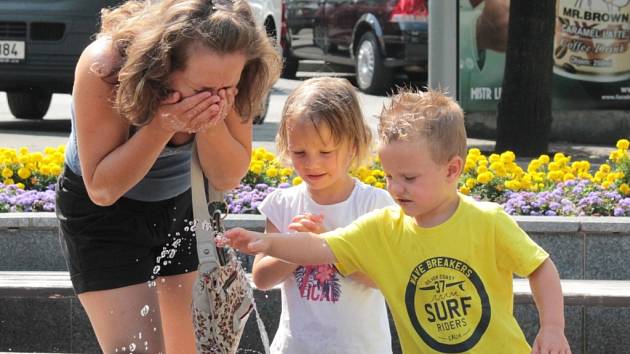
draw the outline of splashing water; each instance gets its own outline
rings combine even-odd
[[[140,313],[142,317],[146,317],[149,313],[150,309],[149,305],[145,305],[141,310]]]
[[[153,274],[158,274],[161,268],[160,265],[156,265],[153,269]]]
[[[134,352],[136,348],[136,344],[135,343],[131,343],[129,346],[129,350],[130,352]]]

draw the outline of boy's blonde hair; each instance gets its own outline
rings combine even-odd
[[[302,83],[290,94],[285,103],[276,142],[279,156],[285,160],[289,160],[288,141],[288,127],[290,122],[295,120],[310,121],[317,130],[324,124],[330,129],[332,139],[337,144],[345,142],[355,151],[351,164],[352,168],[359,166],[369,154],[372,140],[372,134],[369,126],[365,123],[354,87],[346,79],[326,77],[308,79]]]
[[[432,159],[437,163],[445,163],[455,156],[465,159],[467,152],[467,139],[464,122],[464,113],[456,101],[439,91],[429,90],[425,92],[404,88],[391,98],[389,105],[385,105],[380,115],[378,130],[380,144],[387,144],[396,141],[405,141],[414,142],[424,140],[428,145]]]

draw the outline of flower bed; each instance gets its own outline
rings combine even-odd
[[[617,149],[610,154],[608,161],[594,171],[589,161],[574,161],[563,153],[557,153],[553,156],[543,155],[530,161],[523,167],[517,163],[515,154],[509,151],[499,154],[483,155],[479,149],[470,149],[465,164],[459,187],[460,192],[480,199],[500,203],[508,213],[516,215],[613,216],[630,216],[630,156],[628,152],[630,142],[624,138],[617,142]],[[29,152],[25,147],[18,150],[0,149],[0,168],[2,179],[0,186],[0,212],[41,211],[54,211],[54,183],[63,166],[64,146],[47,148],[42,152]],[[238,214],[258,214],[257,207],[267,194],[278,188],[284,188],[302,183],[301,179],[292,169],[281,163],[274,154],[262,148],[253,149],[250,167],[240,186],[226,195],[229,213]],[[364,182],[379,188],[385,188],[386,178],[376,154],[366,164],[352,171],[352,175]]]

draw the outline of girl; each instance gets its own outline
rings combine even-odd
[[[305,231],[322,232],[347,225],[360,216],[372,210],[394,204],[386,191],[366,185],[350,176],[349,169],[362,161],[368,153],[371,141],[371,131],[364,121],[354,89],[345,79],[331,78],[316,78],[305,81],[288,97],[283,110],[277,141],[279,156],[288,158],[304,183],[294,187],[274,191],[259,205],[259,211],[267,217],[266,232]],[[385,302],[380,291],[370,288],[370,280],[356,273],[351,279],[343,278],[332,264],[305,266],[289,264],[274,258],[259,255],[254,260],[253,279],[258,288],[265,290],[281,283],[282,299],[282,310],[279,327],[272,344],[272,353],[309,354],[391,353],[391,340]]]

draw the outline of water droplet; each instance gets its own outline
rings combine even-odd
[[[131,343],[129,346],[129,348],[130,352],[131,352],[135,351],[136,347],[135,343]]]
[[[175,233],[176,236],[180,236],[180,233],[178,232]]]
[[[163,264],[165,267],[168,263],[168,261],[163,261],[162,265]]]
[[[141,309],[140,313],[142,317],[146,317],[148,314],[150,310],[150,307],[147,305],[146,305]]]
[[[175,257],[177,251],[174,249],[172,249],[169,254],[168,258],[172,259],[173,258]]]
[[[157,328],[155,326],[153,329],[154,332],[157,332]]]
[[[178,239],[173,242],[173,247],[176,248],[181,244],[182,240],[183,239]]]
[[[187,226],[185,228],[184,226],[184,231],[187,232],[188,232],[190,228]]]
[[[142,332],[139,332],[138,337],[138,339],[142,339]],[[145,340],[145,344],[146,346],[146,342]]]
[[[139,260],[140,259],[136,258],[136,262],[139,262]]]
[[[153,274],[158,274],[159,272],[161,267],[158,265],[156,265],[153,269]]]
[[[175,218],[173,218],[173,222],[176,222],[177,219]]]
[[[164,283],[166,282],[166,279],[165,278],[161,278],[161,282]]]
[[[149,288],[155,287],[156,286],[156,282],[153,280],[150,281],[149,280],[147,284]],[[154,277],[151,278],[154,279]]]
[[[148,341],[145,341],[144,343],[145,347],[148,347]]]

